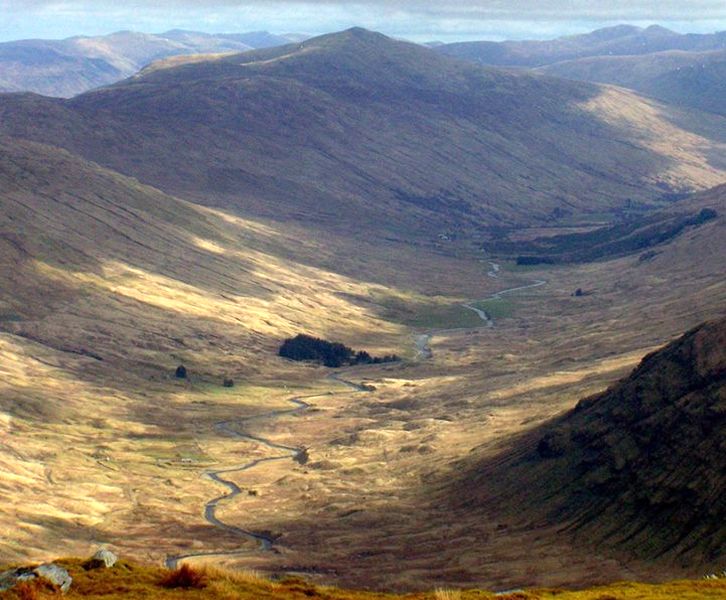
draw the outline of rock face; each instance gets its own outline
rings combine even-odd
[[[546,481],[548,498],[539,499],[553,509],[549,515],[575,521],[575,528],[594,538],[620,544],[644,558],[669,557],[684,564],[712,564],[723,557],[726,546],[726,368],[726,318],[697,327],[659,351],[647,356],[630,376],[614,385],[604,393],[581,401],[576,408],[545,430],[528,468],[541,471],[538,475]]]
[[[67,570],[54,564],[50,563],[41,565],[37,567],[21,567],[0,573],[0,592],[9,590],[19,583],[39,579],[43,579],[57,587],[64,593],[68,591],[72,583],[72,579]]]
[[[118,557],[112,552],[104,548],[100,548],[89,560],[86,564],[86,568],[90,569],[101,568],[111,568],[116,564]]]

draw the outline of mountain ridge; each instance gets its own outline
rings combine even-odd
[[[694,327],[670,343],[646,355],[630,374],[610,386],[607,390],[580,401],[572,410],[525,434],[498,458],[482,464],[480,473],[471,475],[478,482],[486,481],[502,489],[492,495],[502,498],[518,497],[517,506],[533,520],[542,519],[559,527],[562,532],[591,545],[607,544],[612,554],[647,561],[684,566],[719,564],[724,556],[726,533],[723,528],[726,483],[723,448],[726,419],[725,395],[726,381],[726,318],[722,317]],[[469,502],[493,501],[490,494],[467,481]]]

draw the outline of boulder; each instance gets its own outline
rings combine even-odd
[[[33,571],[38,577],[44,579],[54,585],[58,586],[63,593],[67,592],[71,585],[72,579],[67,570],[54,564],[51,563],[38,566]]]
[[[116,563],[118,559],[117,555],[105,548],[100,548],[84,565],[85,569],[109,568],[113,567]]]

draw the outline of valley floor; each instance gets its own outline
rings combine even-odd
[[[489,263],[477,263],[481,290],[469,300],[485,299],[500,289],[522,287],[508,295],[493,328],[453,299],[447,312],[431,312],[431,323],[411,325],[387,339],[410,358],[404,363],[345,369],[344,379],[370,387],[365,393],[328,379],[323,368],[274,362],[274,368],[256,370],[231,389],[205,376],[185,382],[153,374],[125,373],[115,381],[93,357],[65,352],[10,333],[0,334],[5,401],[23,403],[23,416],[0,416],[3,505],[0,526],[11,533],[0,542],[2,562],[49,559],[60,553],[84,555],[99,544],[107,544],[124,555],[160,564],[170,556],[196,555],[192,562],[273,573],[299,573],[317,582],[371,589],[424,590],[442,586],[491,588],[582,586],[621,580],[661,581],[713,571],[704,565],[652,564],[602,548],[575,545],[565,523],[539,522],[520,512],[517,497],[502,505],[463,506],[454,495],[467,487],[467,474],[480,460],[497,458],[512,438],[543,423],[624,375],[649,351],[701,321],[722,314],[726,290],[717,256],[704,258],[696,267],[676,259],[690,240],[681,240],[662,260],[641,264],[636,257],[575,267],[555,267],[536,271],[503,265],[496,277],[488,276]],[[280,455],[280,449],[230,432],[247,433],[280,446],[306,449],[305,460],[277,460],[243,471],[236,466]],[[205,520],[204,507],[230,490],[204,474],[221,471],[241,494],[218,502],[214,510],[223,528]],[[292,396],[310,396],[311,408],[251,422],[249,416],[289,409]],[[658,588],[621,587],[614,598],[658,598]],[[416,357],[414,340],[429,333],[432,358]],[[692,584],[694,598],[705,598],[721,584]],[[401,303],[387,306],[386,319],[409,318]],[[272,547],[246,536],[239,529],[260,534]],[[608,590],[571,598],[607,598]],[[580,298],[572,294],[579,287],[589,292]],[[717,245],[722,230],[711,231]]]

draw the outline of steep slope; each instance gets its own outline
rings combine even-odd
[[[624,91],[536,76],[486,69],[440,56],[430,50],[357,29],[290,46],[233,56],[157,63],[130,80],[63,102],[19,95],[0,97],[1,129],[12,135],[55,144],[187,199],[281,219],[307,219],[354,234],[359,230],[435,234],[445,229],[556,218],[558,211],[598,212],[633,200],[656,204],[665,191],[680,191],[721,183],[724,178],[723,150],[726,128],[722,118],[678,113]]]
[[[485,468],[487,485],[502,485],[509,497],[519,497],[518,506],[532,518],[535,513],[575,535],[577,539],[601,548],[606,544],[611,554],[626,554],[655,563],[706,568],[721,564],[726,546],[726,466],[724,448],[726,437],[726,317],[698,326],[664,348],[645,357],[633,373],[604,392],[581,401],[571,412],[525,436],[536,447],[522,458]]]
[[[671,50],[679,50],[693,52],[701,52],[713,50],[723,50],[726,46],[726,31],[712,34],[681,34],[656,25],[644,29],[626,24],[593,31],[587,34],[562,37],[557,39],[544,41],[466,42],[442,45],[436,48],[438,52],[490,65],[505,66],[534,67],[586,57],[640,55]]]
[[[0,43],[0,89],[7,91],[28,91],[54,97],[70,97],[94,88],[111,84],[130,76],[153,61],[170,56],[209,53],[241,52],[254,48],[263,48],[290,43],[292,39],[263,32],[215,35],[191,31],[174,30],[161,34],[147,34],[129,31],[119,32],[105,36],[68,38],[64,40],[23,40]]]
[[[606,56],[559,62],[543,67],[539,71],[550,75],[585,81],[618,85],[632,89],[672,104],[726,115],[726,49],[708,52],[694,52],[672,51],[634,56]]]

